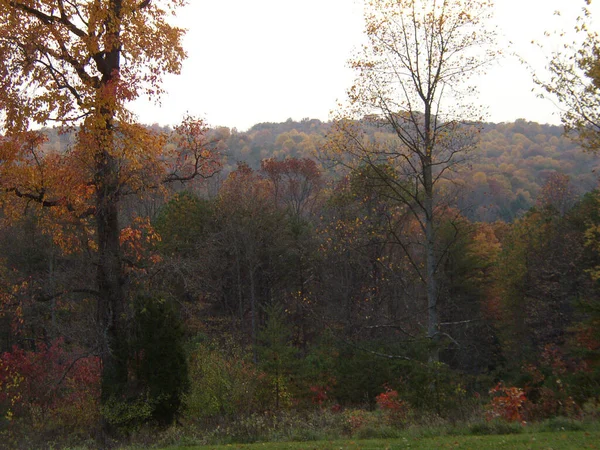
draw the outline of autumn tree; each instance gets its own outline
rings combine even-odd
[[[3,63],[0,73],[0,105],[3,136],[1,144],[2,177],[0,183],[3,194],[13,196],[4,206],[17,205],[19,200],[51,210],[51,224],[59,217],[80,223],[87,233],[86,246],[94,254],[95,286],[87,291],[97,299],[98,353],[102,359],[102,397],[104,402],[121,394],[128,381],[126,338],[127,324],[126,306],[128,294],[127,263],[124,257],[120,205],[126,196],[147,192],[165,182],[188,180],[213,169],[210,151],[203,139],[205,128],[193,120],[187,120],[178,131],[179,146],[186,155],[164,154],[165,137],[135,123],[135,118],[126,105],[142,95],[156,96],[162,92],[160,85],[164,73],[179,73],[185,53],[181,45],[183,30],[169,23],[169,16],[186,1],[110,0],[85,1],[44,0],[2,1],[0,5],[0,53]],[[39,145],[44,138],[40,133],[30,131],[30,126],[57,123],[66,127],[77,127],[77,143],[66,152],[44,152]]]
[[[436,225],[439,208],[443,207],[446,182],[475,147],[476,130],[467,124],[479,118],[474,107],[466,102],[475,88],[467,82],[495,56],[493,47],[494,33],[486,30],[485,23],[490,14],[491,2],[484,0],[369,0],[365,12],[367,43],[357,57],[349,62],[357,74],[357,81],[348,92],[349,107],[336,122],[328,144],[330,156],[342,164],[368,166],[379,184],[387,186],[385,194],[409,209],[418,223],[423,236],[424,266],[417,262],[415,268],[426,287],[428,319],[427,334],[433,341],[438,335],[438,288],[436,280],[440,256],[436,248]],[[393,166],[395,175],[391,176],[381,168]],[[367,135],[368,128],[383,131],[379,136],[374,133]]]
[[[286,207],[293,216],[300,217],[309,214],[317,199],[320,190],[323,184],[321,173],[315,161],[308,158],[287,158],[283,160],[277,160],[272,158],[261,161],[261,170],[270,182],[272,187],[273,199],[277,205]]]
[[[306,300],[310,290],[309,281],[314,278],[313,261],[317,253],[317,243],[313,232],[314,217],[318,209],[324,183],[321,172],[316,162],[312,159],[287,157],[283,160],[277,160],[273,158],[266,159],[261,162],[261,171],[268,181],[273,201],[280,208],[285,209],[288,217],[288,225],[291,241],[289,245],[290,257],[287,263],[295,274],[296,285],[291,296],[294,302],[294,321],[297,334],[297,341],[306,352],[307,346],[309,322],[307,317]]]
[[[565,42],[560,50],[552,52],[549,58],[548,75],[538,73],[534,74],[534,81],[552,98],[557,99],[561,106],[561,118],[567,133],[572,133],[575,138],[580,141],[585,149],[591,151],[598,151],[600,144],[600,36],[593,28],[591,21],[590,0],[583,0],[582,5],[582,13],[577,19],[574,29],[574,36],[572,42]],[[561,31],[561,38],[564,39],[565,33]]]

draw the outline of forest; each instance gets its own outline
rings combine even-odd
[[[489,33],[478,33],[490,4],[482,0],[419,1],[395,0],[391,9],[381,0],[371,0],[366,33],[373,44],[349,63],[358,73],[347,104],[330,122],[316,119],[256,124],[247,131],[211,126],[190,115],[174,127],[138,124],[126,106],[132,98],[160,91],[161,76],[181,71],[183,31],[169,24],[167,17],[182,1],[0,1],[0,247],[0,448],[108,448],[120,445],[178,445],[393,436],[410,427],[465,426],[474,434],[514,433],[534,423],[558,423],[563,430],[600,417],[600,191],[598,187],[600,120],[600,41],[590,32],[577,49],[565,46],[548,67],[551,79],[535,81],[564,106],[563,126],[531,122],[489,123],[466,108],[459,117],[442,112],[448,85],[457,93],[466,75],[496,56]],[[476,58],[468,52],[479,46],[486,50]],[[399,16],[413,25],[399,28]]]

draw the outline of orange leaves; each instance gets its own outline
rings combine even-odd
[[[53,0],[20,3],[3,0],[0,4],[0,55],[8,71],[0,76],[0,104],[6,112],[4,123],[7,128],[26,129],[30,121],[42,124],[51,118],[64,123],[78,122],[91,112],[114,111],[121,120],[127,116],[124,103],[145,94],[161,93],[160,83],[164,73],[179,73],[185,54],[181,42],[184,30],[171,25],[167,19],[176,9],[186,3],[181,0],[149,2],[142,9],[138,0],[124,0],[117,9],[114,2],[91,2],[80,0],[58,3]]]
[[[0,191],[5,221],[17,221],[26,211],[37,210],[38,223],[44,232],[52,235],[55,241],[67,253],[71,253],[81,247],[81,233],[89,233],[84,220],[90,209],[90,200],[94,193],[93,185],[86,183],[85,175],[76,154],[63,150],[52,149],[45,146],[46,138],[41,132],[29,132],[15,133],[2,139],[0,143]]]
[[[180,125],[176,126],[171,136],[172,146],[169,154],[165,155],[166,169],[165,182],[182,181],[189,181],[195,178],[206,178],[212,176],[221,169],[221,160],[217,152],[222,150],[226,136],[221,134],[217,131],[211,134],[209,128],[202,119],[186,116]]]
[[[320,170],[314,160],[306,158],[287,158],[284,160],[278,160],[272,158],[261,161],[261,170],[266,176],[271,183],[273,195],[276,204],[283,204],[289,209],[291,213],[297,216],[310,212],[311,207],[316,200],[323,183]]]
[[[487,419],[501,418],[507,421],[512,422],[518,421],[524,424],[523,408],[527,400],[525,393],[522,389],[515,387],[506,387],[500,382],[488,392],[493,396],[488,407],[487,415]]]
[[[156,251],[156,246],[161,240],[160,236],[154,229],[150,223],[149,218],[137,217],[131,225],[121,230],[120,237],[120,242],[125,258],[135,265],[144,262],[154,264],[160,262],[160,257]]]
[[[220,195],[226,204],[228,200],[242,202],[253,202],[268,203],[270,195],[270,189],[267,180],[244,163],[238,163],[238,167],[234,171],[230,173],[228,177],[225,181],[220,191]]]

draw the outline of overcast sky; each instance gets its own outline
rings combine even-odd
[[[177,19],[178,24],[188,29],[184,44],[188,54],[181,75],[166,78],[164,86],[167,92],[159,105],[145,101],[136,102],[134,109],[143,123],[176,124],[187,113],[203,117],[212,125],[234,127],[244,131],[258,122],[281,122],[289,118],[299,120],[306,117],[328,120],[338,101],[345,99],[345,90],[352,84],[353,74],[345,63],[363,39],[362,0],[190,0],[190,5],[182,9]],[[496,0],[495,18],[500,36],[499,42],[506,56],[478,81],[480,88],[478,103],[488,109],[487,119],[494,122],[511,121],[520,118],[546,123],[560,123],[558,109],[550,101],[536,98],[530,72],[511,53],[516,52],[529,61],[531,65],[543,70],[546,55],[560,44],[546,40],[547,52],[541,52],[530,41],[544,39],[544,31],[559,29],[571,30],[585,0]],[[594,3],[593,10],[600,17],[600,5]],[[553,14],[557,10],[561,11],[560,17]]]

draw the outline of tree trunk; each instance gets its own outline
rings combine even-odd
[[[426,230],[426,240],[425,244],[426,254],[426,283],[428,319],[428,337],[433,345],[429,358],[430,362],[435,362],[439,360],[439,350],[437,345],[438,337],[438,313],[437,302],[438,298],[437,285],[435,274],[435,267],[436,263],[435,254],[435,241],[432,208],[433,202],[431,197],[426,194],[425,204],[426,214],[425,224]]]
[[[96,223],[98,235],[98,254],[97,279],[99,296],[98,303],[98,320],[102,333],[101,350],[103,370],[102,375],[102,402],[107,401],[110,397],[119,393],[127,382],[127,357],[125,333],[125,296],[123,287],[121,255],[119,238],[120,234],[120,229],[118,217],[118,201],[115,180],[115,162],[112,157],[105,153],[98,164],[97,169],[99,177],[96,195]]]
[[[96,272],[99,296],[98,301],[98,321],[102,331],[101,342],[102,377],[101,402],[104,404],[113,398],[121,400],[125,397],[128,380],[128,351],[127,346],[126,299],[120,242],[119,207],[119,164],[113,153],[116,143],[115,121],[118,102],[116,85],[119,80],[121,53],[120,39],[122,0],[111,0],[109,15],[104,26],[114,47],[106,53],[103,63],[101,84],[97,96],[97,107],[90,126],[95,148],[96,221],[98,244],[98,264]],[[105,418],[104,430],[109,433],[113,430]]]
[[[428,331],[427,335],[432,346],[429,358],[430,363],[439,361],[439,351],[437,343],[438,339],[438,310],[437,306],[438,294],[435,274],[436,270],[434,217],[434,185],[432,164],[433,166],[433,153],[431,133],[431,109],[430,104],[425,103],[425,143],[424,141],[425,152],[422,161],[424,195],[425,246],[426,284],[427,300],[428,322]]]

